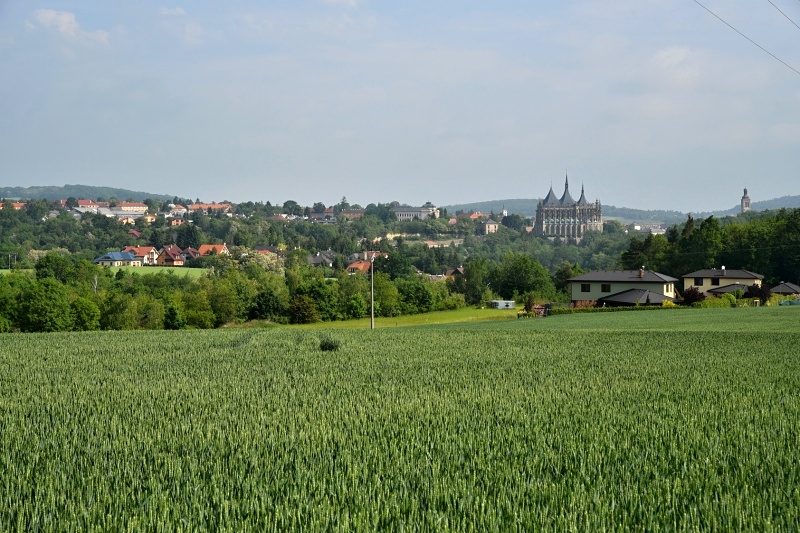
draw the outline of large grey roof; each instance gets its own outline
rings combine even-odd
[[[588,201],[586,200],[584,191],[584,187],[582,186],[580,199],[578,200],[577,205],[588,205]]]
[[[551,184],[550,190],[547,195],[543,201],[543,205],[547,207],[553,207],[559,205],[559,201],[555,195]]]
[[[722,278],[755,279],[763,279],[763,275],[740,269],[703,269],[681,276],[684,278],[692,278],[696,277],[703,278]]]
[[[643,305],[649,303],[653,305],[660,305],[665,301],[675,301],[675,299],[664,295],[660,293],[651,291],[644,289],[628,289],[628,290],[600,298],[596,301],[627,305],[634,305],[638,304]]]
[[[565,189],[563,194],[559,202],[561,206],[572,206],[576,204],[575,200],[571,196],[569,192],[568,177],[565,180]]]
[[[733,293],[738,290],[746,291],[749,286],[745,284],[738,283],[730,284],[713,288],[706,291],[713,294],[720,294]]]
[[[640,278],[640,270],[599,270],[586,273],[569,279],[568,281],[590,281],[613,282],[652,283],[673,283],[680,280],[651,270],[644,270]]]
[[[800,294],[800,286],[793,283],[787,282],[782,282],[771,290],[772,293],[781,294]]]

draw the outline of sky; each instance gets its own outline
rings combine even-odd
[[[560,196],[568,173],[573,197],[584,187],[588,200],[621,207],[691,212],[727,209],[737,204],[746,186],[753,201],[800,194],[800,25],[800,0],[700,0],[703,5],[767,51],[762,50],[692,0],[436,1],[323,0],[160,3],[147,0],[70,1],[0,0],[0,186],[79,184],[116,187],[206,201],[336,203],[344,196],[351,203],[455,204],[500,199],[545,197],[551,185]]]

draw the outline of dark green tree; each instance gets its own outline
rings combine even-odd
[[[63,283],[67,283],[71,279],[74,268],[71,260],[57,253],[50,253],[40,258],[35,265],[36,279],[53,278]]]
[[[318,322],[320,321],[320,316],[315,303],[311,297],[301,294],[294,297],[291,301],[288,308],[289,321],[294,324],[304,324]]]
[[[54,278],[48,277],[36,281],[21,295],[20,310],[20,326],[23,331],[32,332],[44,332],[67,331],[72,329],[73,321],[72,314],[65,286]]]
[[[71,308],[74,319],[74,329],[80,331],[93,331],[100,328],[100,321],[101,313],[100,309],[96,303],[90,299],[85,297],[79,297],[72,301]]]

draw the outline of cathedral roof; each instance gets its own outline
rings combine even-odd
[[[586,205],[588,205],[588,201],[586,200],[584,191],[584,187],[582,186],[580,199],[578,200],[577,205],[581,206]]]
[[[543,201],[543,205],[546,207],[559,206],[559,201],[556,197],[553,190],[552,184],[549,192]]]
[[[565,189],[563,194],[558,203],[562,206],[572,206],[576,204],[575,200],[571,196],[569,192],[568,177],[565,180]]]

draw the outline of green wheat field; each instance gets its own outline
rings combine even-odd
[[[800,521],[800,308],[780,307],[592,314],[375,329],[306,329],[289,327],[167,332],[110,332],[0,335],[0,531],[121,530],[344,531],[741,530],[797,531]]]

